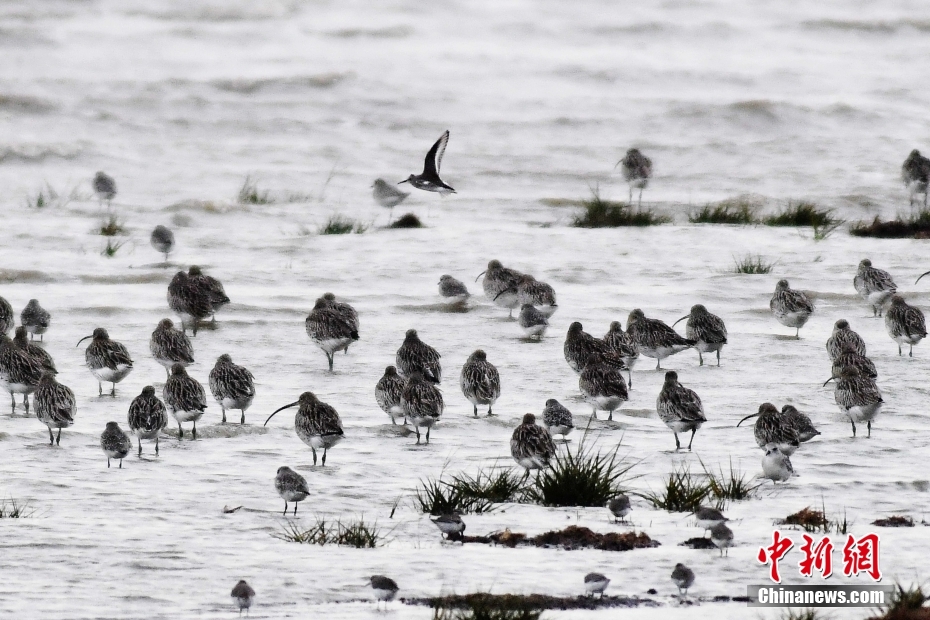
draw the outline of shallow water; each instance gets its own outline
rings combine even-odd
[[[34,296],[54,315],[45,343],[79,400],[77,423],[53,450],[35,418],[12,417],[0,397],[0,496],[30,501],[34,519],[2,521],[0,611],[20,617],[121,618],[230,617],[229,590],[242,577],[258,590],[254,617],[375,617],[364,577],[389,573],[408,598],[475,591],[580,594],[583,575],[595,569],[613,578],[609,592],[653,597],[663,608],[631,610],[630,617],[692,617],[694,608],[678,606],[668,574],[679,560],[697,571],[693,599],[722,619],[747,617],[742,604],[709,604],[714,595],[738,596],[767,575],[754,556],[770,540],[773,520],[810,505],[848,516],[861,536],[875,518],[902,513],[921,521],[927,506],[926,343],[904,358],[851,286],[856,264],[864,255],[892,273],[912,304],[928,306],[928,288],[911,284],[927,267],[923,242],[852,239],[842,229],[821,243],[794,229],[685,225],[685,214],[696,205],[745,193],[759,194],[773,210],[789,199],[813,199],[850,220],[907,209],[899,163],[928,131],[927,30],[918,3],[761,4],[672,2],[618,9],[611,3],[240,2],[9,3],[0,7],[0,173],[5,211],[0,292],[18,311]],[[738,544],[726,558],[677,546],[700,533],[685,515],[659,512],[634,499],[633,522],[663,546],[624,553],[440,545],[437,529],[411,507],[410,495],[420,478],[510,462],[507,440],[523,415],[558,397],[584,426],[588,411],[561,353],[564,334],[573,319],[597,336],[635,307],[671,323],[698,302],[725,319],[731,336],[720,367],[699,367],[692,351],[664,362],[703,398],[709,421],[696,437],[694,454],[670,453],[674,438],[653,413],[663,376],[641,360],[625,415],[591,424],[599,446],[641,461],[634,489],[655,489],[678,463],[762,470],[751,431],[734,424],[765,401],[796,404],[824,433],[792,457],[800,477],[728,510]],[[148,354],[148,336],[168,311],[164,293],[173,272],[195,263],[222,280],[233,303],[196,339],[192,376],[204,383],[216,357],[225,352],[255,373],[259,392],[246,420],[257,428],[272,411],[309,389],[338,409],[348,434],[318,469],[283,411],[265,429],[218,427],[219,407],[211,403],[196,444],[164,436],[158,460],[149,442],[120,469],[106,469],[97,438],[109,419],[125,424],[128,403],[149,383],[161,391],[165,372]],[[374,385],[411,326],[443,354],[446,411],[427,448],[396,432],[374,401]],[[479,295],[465,313],[439,312],[435,284],[444,272],[471,283],[492,257],[554,285],[560,307],[542,344],[523,342],[518,326]],[[629,145],[638,145],[655,160],[656,176],[643,199],[676,218],[676,225],[636,230],[581,230],[568,227],[574,208],[545,206],[540,199],[584,197],[595,184],[607,198],[624,198],[627,190],[611,168]],[[823,345],[835,320],[846,317],[866,341],[887,403],[868,438],[853,439],[823,382],[831,370]],[[304,524],[316,515],[377,520],[390,542],[376,551],[291,545],[271,537],[282,524],[273,473],[285,463],[307,476],[314,494],[298,508]],[[382,230],[387,215],[372,203],[369,186],[376,176],[396,181],[419,169],[424,151],[446,127],[453,132],[442,170],[459,194],[445,199],[418,192],[394,214],[415,211],[428,225],[424,230]],[[325,357],[306,338],[302,323],[315,298],[328,289],[358,308],[362,339],[326,373]],[[469,535],[509,528],[533,534],[575,523],[609,532],[605,511],[517,506],[466,519]],[[76,342],[99,325],[129,348],[137,365],[113,398],[99,397]],[[500,369],[504,388],[493,420],[474,420],[456,382],[463,360],[479,346]],[[922,529],[882,530],[885,581],[914,581],[929,547]],[[777,278],[814,295],[818,310],[798,341],[772,319],[767,306]],[[120,192],[113,207],[128,232],[114,258],[100,255],[107,241],[96,233],[106,212],[90,195],[89,179],[98,168],[115,176]],[[375,225],[363,235],[318,236],[315,229],[336,211]],[[166,268],[147,240],[159,222],[173,228],[179,245]],[[733,275],[733,258],[757,252],[776,264],[769,276]],[[247,174],[277,202],[244,206],[233,201]],[[69,200],[38,211],[24,205],[46,181]],[[391,617],[430,618],[431,611],[393,604]],[[550,618],[611,618],[611,613],[558,612]],[[796,551],[783,572],[797,584]]]

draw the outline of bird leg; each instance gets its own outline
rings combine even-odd
[[[112,383],[111,396],[114,397],[115,397],[115,383]]]
[[[419,427],[417,426],[415,426],[415,430],[417,438],[417,445],[421,444],[420,443],[420,436]]]
[[[29,404],[28,395],[24,393],[24,405],[26,414],[28,417],[29,411]]]
[[[138,440],[138,456],[141,457],[142,452],[141,437],[139,437]]]
[[[16,406],[15,397],[12,391],[10,393],[12,405],[12,410],[15,415],[15,408]]]
[[[285,507],[283,515],[286,516],[288,507],[288,503],[289,502],[285,501]],[[240,613],[241,615],[241,611],[240,609]]]
[[[53,446],[54,444],[54,436],[50,426],[48,428],[50,439],[50,446]]]
[[[429,439],[431,427],[427,427],[426,436],[426,444],[429,444]]]
[[[324,447],[323,453],[321,466],[325,466],[326,457],[327,453],[327,448]]]
[[[656,370],[661,370],[660,363],[661,361],[658,357],[657,359],[657,363]]]
[[[717,358],[717,365],[719,368],[720,364],[720,350],[719,348],[716,352]]]
[[[856,436],[856,427],[854,421],[851,419],[850,419],[852,427],[853,435],[854,439]]]
[[[327,353],[328,364],[329,366],[329,371],[332,372],[333,370],[333,364],[334,362],[333,358],[333,354],[329,353]]]
[[[121,470],[122,466],[122,459],[120,459],[119,469],[120,468]]]
[[[676,443],[676,451],[680,450],[680,444],[679,439],[677,435],[677,432],[673,431]]]
[[[102,396],[102,384],[99,380],[98,383],[98,396]]]
[[[867,437],[870,438],[871,430],[871,421],[869,420],[867,424],[868,432],[868,433]]]
[[[295,501],[294,504],[294,506],[293,513],[296,518],[297,510],[297,506],[298,502]]]
[[[643,189],[643,187],[640,187],[639,195],[638,200],[638,207],[641,207],[641,201]]]
[[[913,357],[913,345],[909,345],[909,357]],[[28,411],[28,404],[27,406],[27,413]]]
[[[903,354],[902,349],[900,343],[899,344],[899,356],[902,356]]]
[[[628,375],[629,383],[629,387],[632,388],[632,378],[631,369],[628,369]]]
[[[489,407],[487,415],[489,417],[493,415],[492,411],[492,407],[489,403]]]
[[[156,435],[155,444],[155,448],[156,456],[158,456],[159,452],[159,441],[157,436]]]
[[[110,468],[110,459],[109,457],[107,458],[108,468]]]
[[[61,433],[62,430],[60,426],[59,428],[56,439],[56,445],[60,445],[60,441]]]
[[[689,440],[688,450],[691,451],[691,449],[694,437],[695,434],[697,429],[695,428],[696,429],[692,429],[692,435],[690,441]]]
[[[595,405],[592,410],[592,419],[597,419],[596,415],[597,411],[597,409]]]
[[[608,421],[612,421],[613,410],[610,410],[609,412]]]
[[[178,422],[179,430],[179,442],[182,438],[183,440],[183,429],[180,422]]]
[[[221,423],[224,424],[226,423],[226,415],[225,406],[224,408],[221,404],[222,415],[222,419]]]
[[[317,456],[315,448],[314,449],[311,445],[311,448],[313,456],[313,461],[314,467],[317,463]]]
[[[245,423],[245,410],[241,410],[241,416],[240,425],[244,425]]]
[[[477,410],[477,406],[475,403],[474,408],[474,417],[477,418],[478,416]]]
[[[799,340],[799,328],[800,327],[796,328],[796,339]]]
[[[702,354],[700,350],[698,350],[699,358],[699,366],[703,366],[703,359]]]
[[[192,439],[195,440],[196,440],[197,436],[196,425],[196,420],[193,421]]]
[[[632,203],[632,187],[631,185],[628,189],[629,193],[628,204],[631,205]]]

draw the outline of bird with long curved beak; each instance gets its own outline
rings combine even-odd
[[[929,274],[930,274],[930,271],[929,271],[920,275],[915,282],[915,286],[920,280],[920,279]]]
[[[673,323],[672,327],[682,320],[687,319],[686,328],[686,337],[696,341],[695,347],[699,354],[699,365],[703,366],[703,358],[702,353],[716,352],[718,368],[720,364],[720,351],[727,342],[727,331],[723,319],[707,311],[706,307],[699,303],[691,307],[691,312]]]
[[[766,402],[760,405],[758,412],[747,416],[740,420],[737,427],[750,418],[757,417],[754,427],[754,436],[759,447],[765,449],[768,444],[776,445],[780,451],[787,455],[791,455],[798,449],[800,442],[799,434],[797,430],[781,412],[771,403]]]
[[[317,449],[323,449],[322,466],[325,466],[327,450],[343,439],[344,433],[339,415],[333,407],[321,401],[311,392],[307,391],[301,394],[299,400],[284,406],[274,411],[266,420],[265,427],[272,417],[281,411],[292,407],[299,406],[295,419],[295,430],[299,438],[310,447],[313,453],[314,466],[317,462]]]
[[[102,396],[102,382],[112,382],[111,396],[115,396],[115,385],[127,376],[133,369],[133,362],[125,346],[118,342],[110,339],[107,330],[103,328],[96,328],[91,335],[83,338],[76,344],[76,348],[86,339],[93,338],[92,342],[85,351],[85,359],[87,366],[98,381],[98,393]]]

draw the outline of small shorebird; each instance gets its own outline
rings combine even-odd
[[[814,427],[812,422],[808,416],[800,412],[792,405],[787,404],[782,407],[781,416],[785,423],[794,428],[798,436],[798,440],[802,443],[809,441],[821,433]]]
[[[442,298],[444,303],[451,305],[462,305],[466,302],[470,295],[465,285],[460,281],[450,275],[445,274],[440,277],[438,284],[439,293]]]
[[[381,206],[390,210],[388,224],[391,223],[394,207],[402,203],[410,194],[400,190],[394,186],[387,183],[384,179],[379,178],[374,181],[372,188],[372,195],[375,201]]]
[[[97,171],[92,182],[93,189],[98,198],[101,202],[105,200],[109,207],[112,200],[117,194],[116,184],[113,178],[101,171]]]
[[[927,202],[928,182],[930,182],[930,159],[923,157],[917,149],[913,149],[902,166],[902,180],[909,191],[909,203],[912,207],[915,202],[915,196],[920,193],[924,194],[923,206],[927,207]]]
[[[610,579],[600,573],[592,572],[585,575],[584,580],[585,589],[588,596],[592,597],[596,594],[599,594],[601,598],[604,596],[604,592],[609,585]]]
[[[727,527],[725,523],[719,523],[712,528],[710,537],[712,542],[720,549],[720,555],[723,556],[725,551],[728,556],[728,548],[733,545],[734,536],[732,531]]]
[[[441,383],[442,370],[440,361],[441,355],[432,347],[420,340],[415,329],[408,329],[403,343],[396,353],[395,365],[400,375],[407,378],[414,373],[420,373],[425,380],[435,383]]]
[[[459,513],[455,512],[454,513],[441,515],[431,520],[448,540],[461,540],[462,534],[466,530],[466,526]]]
[[[627,323],[627,330],[643,355],[657,359],[656,370],[660,370],[661,360],[696,345],[696,340],[684,338],[661,320],[646,318],[642,310],[635,309],[630,313]]]
[[[534,338],[541,341],[544,336],[549,324],[546,316],[530,304],[525,304],[521,306],[518,318],[519,324],[523,331],[526,338],[530,339]]]
[[[413,424],[417,439],[417,444],[420,444],[420,428],[425,426],[426,430],[425,438],[428,445],[431,428],[440,418],[444,409],[444,404],[441,392],[432,382],[425,379],[421,372],[417,371],[409,374],[401,394],[401,406],[406,419]]]
[[[335,352],[342,350],[347,352],[348,346],[359,339],[357,320],[354,324],[349,314],[331,305],[330,301],[324,298],[320,298],[315,301],[315,306],[305,320],[305,329],[312,342],[318,346],[326,355],[330,371],[333,371],[334,356]]]
[[[169,411],[178,423],[179,433],[179,440],[183,439],[183,430],[181,423],[189,421],[193,421],[192,439],[197,440],[196,421],[200,419],[207,407],[205,391],[200,383],[188,375],[185,368],[179,364],[174,364],[171,369],[171,376],[166,380],[163,390],[164,401]]]
[[[632,388],[632,377],[631,372],[639,357],[640,353],[638,346],[630,334],[624,331],[620,321],[611,321],[608,331],[602,339],[608,350],[621,358],[628,371],[629,388]]]
[[[642,190],[648,185],[648,182],[652,175],[652,163],[650,159],[644,155],[636,148],[631,148],[627,152],[624,158],[619,161],[615,167],[621,166],[623,176],[629,186],[629,203],[632,204],[632,195],[634,187],[639,189],[639,199],[638,204],[641,205]]]
[[[236,365],[228,354],[222,354],[217,360],[209,375],[209,384],[212,394],[217,402],[221,405],[222,413],[222,423],[226,423],[226,409],[237,409],[241,411],[240,425],[245,424],[245,412],[251,405],[255,396],[254,377],[250,371],[243,367]]]
[[[631,503],[629,497],[621,492],[619,495],[608,502],[607,507],[613,516],[615,523],[624,521],[626,516],[631,512]]]
[[[488,416],[492,415],[492,407],[500,395],[501,389],[499,372],[495,366],[487,361],[486,352],[478,348],[467,359],[462,369],[460,377],[460,384],[463,394],[473,405],[475,418],[478,418],[478,405],[488,405]]]
[[[172,321],[166,318],[161,320],[152,334],[150,340],[150,350],[156,361],[166,369],[166,374],[170,377],[170,368],[176,363],[186,367],[194,362],[193,347],[184,331],[176,329]]]
[[[15,394],[23,394],[23,402],[27,416],[29,411],[28,395],[34,393],[44,375],[44,370],[39,360],[27,351],[20,348],[3,332],[0,336],[0,385],[11,394],[12,412],[15,414]]]
[[[659,417],[674,433],[676,444],[676,451],[680,449],[678,433],[691,431],[692,435],[687,447],[690,452],[695,433],[706,420],[702,404],[700,399],[696,392],[681,385],[676,372],[668,371],[665,376],[664,384],[657,399],[656,407]]]
[[[580,322],[576,321],[570,324],[563,347],[563,354],[570,368],[577,373],[581,373],[593,353],[607,351],[606,345],[583,330],[583,326]]]
[[[708,507],[699,507],[694,513],[696,526],[705,531],[712,529],[719,524],[722,524],[729,520],[719,510]]]
[[[244,580],[240,580],[234,587],[231,592],[231,596],[239,608],[239,615],[241,616],[242,610],[247,610],[247,616],[255,595],[254,589]]]
[[[881,317],[884,306],[896,292],[897,288],[889,272],[872,267],[870,259],[864,259],[859,263],[857,274],[854,278],[854,286],[859,295],[872,306],[874,316]]]
[[[15,320],[14,311],[11,304],[4,298],[0,296],[0,334],[6,334],[15,325]]]
[[[381,575],[372,575],[369,580],[371,586],[378,605],[383,601],[386,607],[388,602],[392,601],[396,596],[399,590],[398,586],[394,580],[388,577]]]
[[[98,393],[102,396],[102,382],[108,382],[112,383],[111,396],[115,396],[115,385],[124,379],[133,369],[133,362],[125,346],[118,342],[110,339],[107,330],[103,328],[96,328],[91,335],[81,339],[76,346],[88,338],[92,338],[92,343],[85,349],[85,361],[92,374],[98,381]]]
[[[138,439],[138,457],[142,454],[141,439],[155,439],[155,455],[159,455],[159,433],[168,425],[167,411],[163,402],[156,396],[154,387],[150,385],[144,387],[140,395],[134,398],[130,405],[128,413],[128,424],[131,431]]]
[[[36,299],[31,299],[20,315],[21,324],[30,335],[30,341],[36,335],[40,335],[40,342],[42,339],[42,335],[49,329],[51,314],[41,307]]]
[[[513,288],[519,277],[523,275],[519,271],[504,267],[499,260],[491,260],[488,264],[487,269],[476,276],[476,282],[483,274],[482,286],[486,297],[496,305],[510,310],[510,318],[514,309],[520,307],[516,292]]]
[[[168,286],[167,297],[169,307],[181,317],[182,323],[182,330],[186,332],[187,327],[192,328],[194,337],[197,333],[199,322],[210,316],[213,312],[213,305],[207,293],[195,284],[187,272],[178,271]]]
[[[623,402],[628,401],[628,393],[625,381],[619,368],[605,360],[604,354],[599,353],[593,353],[579,376],[579,388],[584,397],[586,402],[592,405],[592,418],[596,419],[596,415],[598,408],[609,412],[608,421],[612,420],[613,412],[621,407]]]
[[[799,446],[800,440],[798,428],[792,423],[771,403],[766,402],[760,405],[758,412],[745,417],[738,422],[737,427],[750,418],[757,417],[754,427],[754,436],[758,446],[764,449],[769,445],[776,445],[781,451],[787,455],[793,454]]]
[[[222,283],[217,279],[211,276],[204,274],[199,266],[193,265],[189,267],[188,274],[190,283],[204,295],[207,297],[211,306],[210,314],[213,315],[213,321],[215,324],[215,313],[230,302],[230,298],[226,294]]]
[[[436,192],[442,196],[456,192],[453,188],[442,181],[439,175],[443,156],[451,134],[446,130],[429,150],[425,158],[423,172],[418,175],[411,174],[408,178],[398,183],[409,183],[414,187],[425,191]]]
[[[777,321],[783,325],[796,328],[796,338],[799,339],[799,329],[805,325],[814,310],[814,306],[808,297],[802,292],[791,289],[787,280],[782,279],[777,283],[775,292],[770,301],[770,308]]]
[[[696,341],[695,347],[699,354],[699,365],[703,366],[703,360],[702,353],[716,352],[718,368],[720,364],[720,351],[727,342],[727,331],[723,319],[707,311],[706,307],[699,303],[691,307],[690,313],[674,323],[672,327],[682,320],[687,319],[686,328],[686,338]]]
[[[15,329],[13,341],[16,347],[30,355],[39,362],[42,368],[43,372],[56,374],[57,370],[54,361],[49,353],[39,345],[33,344],[27,340],[25,327],[19,326]]]
[[[794,473],[794,472],[789,456],[782,451],[779,447],[774,444],[768,444],[765,448],[765,454],[762,459],[763,477],[771,480],[775,483],[780,482],[786,482]]]
[[[157,225],[153,230],[150,237],[150,242],[153,248],[160,253],[164,254],[165,258],[165,264],[167,265],[168,258],[174,247],[175,241],[174,235],[172,231],[163,225]]]
[[[396,424],[395,416],[404,416],[403,408],[401,402],[401,396],[405,382],[397,373],[396,369],[392,364],[385,368],[384,374],[375,386],[375,397],[378,404],[381,409],[391,417],[392,424]],[[406,417],[403,422],[406,424]]]
[[[131,449],[131,437],[123,431],[115,421],[111,421],[106,424],[106,428],[101,435],[100,442],[101,448],[107,457],[108,468],[110,468],[110,459],[119,459],[120,463],[118,468],[122,468],[122,461],[129,453]]]
[[[871,433],[871,421],[878,415],[884,402],[877,384],[871,379],[861,375],[857,367],[847,367],[842,370],[841,375],[832,377],[825,382],[824,386],[831,381],[836,380],[836,385],[834,389],[834,398],[840,409],[850,420],[854,438],[856,435],[856,422],[867,421],[868,437]]]
[[[311,392],[307,391],[300,395],[299,400],[279,408],[266,419],[265,426],[276,413],[288,408],[299,406],[295,418],[295,431],[299,438],[312,449],[314,467],[317,462],[317,450],[321,448],[323,452],[321,465],[325,466],[327,451],[344,438],[344,433],[341,420],[335,408],[321,401]]]
[[[74,422],[77,411],[76,401],[73,391],[68,387],[57,382],[54,376],[50,374],[44,374],[35,390],[35,407],[38,420],[46,425],[49,429],[50,445],[56,444],[60,445],[61,429],[70,427]],[[53,437],[53,427],[58,429],[57,437]]]
[[[542,415],[544,424],[552,435],[562,435],[564,441],[566,435],[570,433],[574,428],[572,413],[565,407],[555,399],[547,399]]]
[[[284,516],[286,516],[289,502],[293,502],[293,513],[296,518],[298,502],[303,501],[310,493],[306,479],[302,476],[287,466],[283,466],[278,468],[275,479],[275,488],[278,493],[285,502]]]
[[[516,308],[526,304],[532,305],[547,318],[551,317],[557,309],[555,290],[548,284],[538,281],[530,274],[521,274],[508,288],[497,293],[494,301],[505,295],[516,295]]]
[[[535,423],[535,414],[528,413],[523,416],[522,424],[515,429],[510,440],[510,446],[511,454],[517,464],[529,471],[535,469],[541,469],[547,467],[551,458],[556,455],[556,448],[549,431]]]
[[[850,327],[849,323],[844,319],[839,319],[835,324],[831,335],[826,342],[826,349],[832,362],[845,352],[853,352],[861,356],[866,356],[866,346],[862,338],[854,331]]]
[[[674,568],[671,574],[671,579],[679,589],[679,594],[687,595],[687,591],[693,584],[695,579],[695,575],[693,571],[682,563],[677,563]]]
[[[927,334],[924,313],[916,307],[908,305],[904,298],[898,295],[893,295],[891,301],[891,306],[885,315],[885,324],[887,332],[894,341],[898,343],[899,351],[899,356],[903,354],[901,344],[909,344],[909,356],[913,358],[913,346],[919,343]]]

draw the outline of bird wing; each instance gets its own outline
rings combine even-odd
[[[434,175],[438,176],[440,169],[443,156],[451,133],[447,129],[431,148],[427,154],[425,160],[424,171],[424,175]]]

